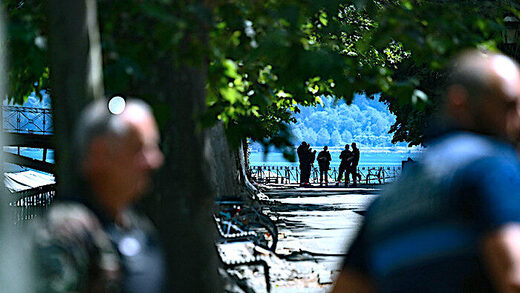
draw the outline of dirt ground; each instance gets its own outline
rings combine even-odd
[[[265,188],[264,193],[269,199],[263,202],[264,212],[270,216],[276,222],[279,232],[279,239],[275,254],[265,255],[271,271],[269,273],[272,288],[271,292],[328,292],[331,288],[333,280],[341,265],[342,258],[361,222],[364,217],[358,213],[364,211],[369,203],[376,197],[380,190],[380,186],[365,186],[346,188],[329,187],[325,188],[307,188],[280,186]],[[244,267],[237,271],[257,293],[266,291],[263,269],[259,267]]]

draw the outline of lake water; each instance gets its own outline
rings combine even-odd
[[[20,147],[20,155],[32,158],[38,160],[43,160],[43,149],[36,148]],[[18,172],[23,171],[29,169],[24,167],[9,163],[6,163],[5,166],[6,172]],[[54,163],[54,150],[47,150],[46,162]],[[16,154],[18,153],[17,147],[4,147],[4,150],[11,153]]]
[[[407,152],[397,151],[381,151],[361,150],[359,166],[401,166],[402,161],[410,157],[415,160],[422,153],[419,151],[411,151]],[[276,166],[298,166],[299,162],[289,162],[283,158],[282,152],[269,152],[266,158],[262,152],[252,152],[249,158],[251,166],[261,166],[265,165]],[[19,154],[32,158],[40,160],[43,158],[43,154],[42,149],[32,148],[26,148],[22,147]],[[338,167],[340,163],[339,154],[340,156],[340,150],[331,150],[330,152],[332,157],[331,166],[334,167]],[[54,163],[54,150],[48,150],[46,162]],[[5,150],[12,153],[17,153],[17,147],[4,147]],[[14,166],[9,166],[8,169],[14,168]]]
[[[408,156],[415,160],[422,153],[417,151],[404,152],[378,151],[360,150],[360,157],[359,166],[401,166],[403,160],[407,160]],[[261,166],[265,165],[276,166],[296,166],[300,164],[297,162],[289,162],[283,158],[282,153],[276,152],[269,152],[266,158],[262,152],[252,152],[249,158],[251,166]],[[340,156],[340,151],[336,151],[330,151],[332,159],[331,164],[332,167],[338,167],[340,163],[339,154]]]

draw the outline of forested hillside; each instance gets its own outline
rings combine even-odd
[[[329,147],[338,146],[342,146],[346,143],[356,142],[359,146],[366,147],[390,147],[395,145],[391,143],[392,135],[388,133],[392,124],[395,123],[395,116],[389,112],[387,106],[383,103],[377,100],[369,99],[362,95],[357,95],[352,104],[348,106],[343,100],[335,102],[333,98],[321,97],[322,104],[315,107],[300,107],[300,112],[294,115],[297,121],[295,124],[291,124],[290,127],[294,136],[293,141],[295,145],[299,145],[301,141],[305,141],[314,146],[319,146],[328,145]],[[253,144],[253,149],[260,150],[260,145]],[[406,146],[405,142],[397,145],[400,146]]]
[[[353,103],[349,105],[342,101],[335,103],[333,98],[322,97],[322,105],[315,107],[302,107],[300,113],[295,114],[298,123],[291,125],[296,143],[303,140],[314,146],[321,146],[325,145],[334,146],[339,146],[345,143],[355,142],[362,146],[381,147],[392,146],[391,140],[391,136],[388,132],[391,126],[395,121],[395,117],[388,110],[386,105],[376,100],[368,99],[364,96],[360,95],[355,98]]]

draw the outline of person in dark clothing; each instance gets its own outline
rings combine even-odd
[[[323,185],[323,180],[325,177],[325,185],[329,184],[328,183],[328,171],[330,166],[331,156],[329,151],[328,150],[328,146],[324,146],[322,151],[319,153],[317,158],[319,167],[320,175],[320,186]]]
[[[357,186],[357,178],[358,180],[357,168],[359,161],[360,156],[360,152],[355,142],[353,143],[352,144],[352,158],[351,165],[346,176],[347,176],[347,181],[349,180],[348,178],[350,174],[352,174],[353,184],[353,186]]]
[[[313,148],[309,148],[309,152],[310,160],[309,158],[310,164],[311,168],[316,160],[316,157],[317,151],[312,149]]]
[[[297,149],[297,153],[300,165],[300,185],[302,185],[306,182],[305,177],[306,179],[306,174],[308,162],[308,145],[304,140]]]
[[[341,271],[338,275],[333,293],[352,292],[520,292],[520,162],[514,146],[520,132],[520,68],[513,59],[500,54],[471,51],[458,57],[454,62],[448,76],[445,93],[439,103],[440,113],[436,114],[438,124],[428,138],[428,148],[414,164],[395,182],[386,188],[369,206],[362,225],[347,251]],[[443,132],[438,131],[443,122],[446,126]]]
[[[337,180],[336,185],[339,185],[343,177],[343,173],[346,173],[345,180],[345,186],[347,186],[349,182],[349,176],[350,168],[353,157],[352,152],[348,149],[350,148],[349,144],[346,144],[344,149],[341,153],[339,157],[341,159]]]
[[[309,148],[308,154],[309,158],[309,165],[307,166],[306,177],[305,183],[310,184],[310,178],[313,166],[314,163],[316,159],[316,155],[317,151],[316,150],[312,150],[312,148]]]

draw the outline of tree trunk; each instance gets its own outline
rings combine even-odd
[[[160,172],[156,188],[161,200],[159,210],[158,223],[167,253],[167,262],[169,266],[170,292],[221,292],[220,282],[217,272],[217,261],[214,240],[215,225],[212,220],[213,192],[209,181],[210,171],[208,162],[209,144],[206,131],[201,130],[198,121],[205,109],[206,67],[202,61],[199,68],[185,66],[175,69],[169,63],[163,64],[161,76],[165,79],[161,91],[165,96],[169,105],[172,118],[163,131],[163,142],[162,147],[165,154],[165,163]]]
[[[243,149],[242,147],[232,150],[226,138],[223,125],[220,123],[209,130],[210,148],[210,182],[217,197],[226,196],[234,196],[241,197],[245,199],[250,199],[253,195],[247,187],[247,179],[246,174],[244,171],[243,156],[241,153]]]
[[[97,21],[96,0],[75,0],[69,1],[51,0],[49,4],[49,19],[50,23],[49,38],[51,91],[56,153],[56,166],[57,192],[58,196],[70,188],[76,179],[72,171],[75,166],[74,155],[72,150],[74,138],[73,132],[76,119],[84,106],[91,100],[95,98],[100,98],[103,94],[101,51]]]
[[[0,283],[2,287],[1,291],[17,293],[33,292],[35,288],[32,288],[33,281],[30,273],[27,242],[21,232],[20,227],[14,225],[15,220],[14,211],[15,208],[9,206],[9,199],[11,199],[5,188],[1,188],[0,193]],[[5,39],[5,33],[4,13],[0,5],[0,97],[7,97],[7,67],[5,61],[7,45]],[[0,154],[1,169],[3,174],[4,168],[3,150]],[[0,143],[4,141],[0,134]]]
[[[249,182],[247,156],[247,143],[243,143],[237,148],[233,150],[230,146],[226,138],[223,124],[220,123],[208,130],[209,134],[209,149],[210,183],[213,188],[214,192],[217,197],[228,196],[240,197],[244,200],[248,201],[256,197],[258,190]]]
[[[248,145],[246,141],[244,141],[238,151],[239,167],[241,178],[241,182],[244,187],[251,196],[256,199],[259,194],[259,190],[254,186],[250,180],[249,167],[248,149]]]

